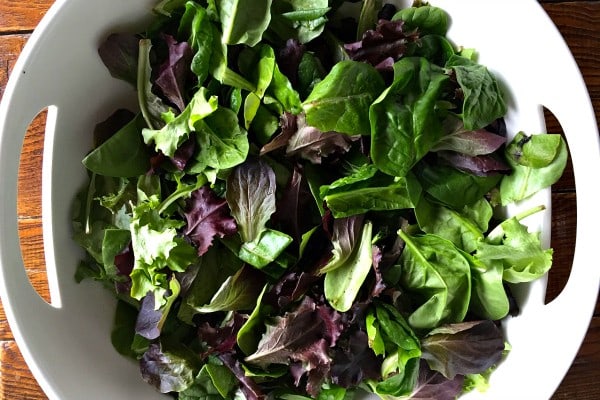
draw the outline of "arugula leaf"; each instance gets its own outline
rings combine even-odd
[[[351,61],[343,61],[336,64],[325,78],[315,85],[314,89],[302,105],[305,112],[308,125],[313,126],[324,132],[333,131],[354,135],[367,135],[371,130],[369,124],[369,106],[384,89],[384,82],[378,71],[369,65],[361,62]]]

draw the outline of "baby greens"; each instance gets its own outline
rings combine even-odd
[[[552,266],[552,249],[543,249],[538,235],[520,221],[543,206],[502,221],[494,208],[527,198],[558,180],[565,166],[568,151],[561,136],[507,132],[503,120],[508,108],[496,78],[474,58],[474,51],[459,50],[446,36],[451,20],[444,10],[420,1],[403,10],[379,1],[305,0],[161,0],[155,7],[156,20],[142,33],[114,33],[99,47],[99,55],[113,76],[137,88],[139,112],[118,111],[94,129],[94,147],[83,161],[91,179],[75,199],[74,240],[87,252],[76,273],[76,279],[98,279],[118,298],[112,337],[116,351],[139,362],[142,378],[161,392],[181,400],[220,399],[350,399],[361,390],[384,398],[453,399],[484,380],[504,356],[503,318],[516,311],[508,285],[537,280]]]

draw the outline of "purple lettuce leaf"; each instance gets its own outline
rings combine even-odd
[[[199,325],[198,330],[198,336],[201,342],[206,343],[208,350],[201,355],[201,359],[213,354],[219,354],[231,352],[233,351],[236,345],[238,332],[247,320],[247,315],[245,315],[235,312],[232,318],[223,325],[215,326],[209,322],[204,322]]]
[[[305,46],[300,43],[297,39],[292,38],[287,40],[286,45],[278,52],[277,63],[281,72],[288,78],[293,87],[297,87],[298,77],[298,69],[303,56],[305,52]]]
[[[223,237],[227,235],[231,235],[237,232],[237,228],[235,220],[231,217],[229,207],[225,199],[219,198],[213,190],[208,186],[204,186],[192,193],[190,199],[187,200],[185,211],[186,224],[185,233],[197,247],[198,255],[202,255],[206,253],[211,245],[215,236]]]
[[[194,154],[196,147],[197,142],[195,138],[191,137],[181,144],[177,150],[175,151],[174,156],[170,158],[171,163],[180,171],[184,170],[187,164]]]
[[[323,132],[314,127],[307,125],[305,114],[300,114],[296,116],[290,113],[285,113],[281,119],[281,132],[261,149],[261,155],[280,149],[285,148],[287,157],[298,157],[314,164],[322,164],[323,159],[335,154],[342,154],[347,152],[355,141],[359,140],[361,136],[352,136],[335,132]]]
[[[125,33],[113,33],[102,43],[98,49],[99,56],[113,77],[126,81],[136,87],[137,83],[138,57],[139,55],[139,42],[140,38],[137,35]]]
[[[322,338],[323,324],[316,311],[316,304],[310,297],[306,296],[301,303],[294,311],[285,313],[284,316],[279,316],[274,318],[274,323],[267,325],[267,329],[258,345],[256,352],[245,358],[246,362],[265,368],[272,364],[280,364],[289,365],[291,360],[301,361],[305,356],[303,351],[311,346]]]
[[[167,58],[159,67],[155,83],[164,97],[178,108],[180,112],[184,110],[186,106],[185,96],[184,94],[187,80],[190,73],[190,66],[193,55],[190,45],[186,41],[178,43],[172,36],[165,34],[161,36],[167,46],[168,54]]]
[[[161,331],[159,325],[163,317],[163,313],[159,310],[155,310],[155,302],[156,304],[154,293],[150,292],[141,300],[140,309],[136,321],[135,328],[135,332],[141,336],[149,340],[157,339],[160,335]]]
[[[511,172],[511,167],[502,160],[492,155],[486,155],[472,156],[452,151],[439,151],[437,154],[440,159],[444,164],[449,165],[460,170],[477,176],[487,176],[494,175],[499,173],[506,174]]]
[[[223,363],[233,374],[239,381],[241,391],[244,395],[246,400],[263,400],[267,398],[254,380],[246,375],[238,359],[234,355],[233,353],[224,353],[218,356]]]
[[[430,370],[426,362],[421,361],[418,380],[412,393],[407,399],[416,400],[455,400],[462,392],[464,376],[460,375],[455,376],[455,378],[450,380],[448,379],[438,372]]]
[[[266,226],[276,209],[276,181],[275,172],[265,161],[250,159],[236,167],[227,179],[226,199],[231,209],[231,213],[237,222],[239,232],[243,242],[247,243],[256,240],[266,230]]]
[[[291,304],[299,300],[313,285],[318,279],[317,275],[306,272],[301,272],[291,271],[282,276],[271,288],[265,295],[265,302],[277,309],[285,309]]]
[[[141,373],[144,380],[162,393],[177,392],[184,390],[191,385],[194,379],[194,366],[192,361],[184,356],[167,351],[164,351],[160,344],[152,343],[139,361]]]
[[[307,125],[304,113],[297,116],[297,130],[290,138],[287,144],[286,153],[287,156],[297,156],[314,164],[321,164],[324,158],[334,154],[346,153],[350,148],[353,142],[358,140],[361,136],[352,136],[335,132],[323,132],[314,127]]]
[[[437,142],[431,151],[438,151],[447,150],[456,152],[471,156],[479,156],[493,153],[506,143],[506,138],[500,135],[488,131],[483,129],[472,131],[461,131],[446,136]]]
[[[445,325],[431,331],[421,342],[422,350],[422,358],[426,360],[431,369],[439,372],[449,379],[453,379],[458,375],[462,375],[482,373],[495,365],[501,360],[505,346],[502,332],[493,321],[484,320]]]
[[[353,387],[357,385],[366,379],[380,379],[381,360],[377,358],[373,350],[369,347],[367,334],[361,330],[357,330],[352,334],[339,341],[337,346],[333,353],[333,360],[331,364],[331,379],[333,383],[346,388]]]
[[[409,43],[416,42],[419,36],[416,31],[405,31],[404,21],[400,20],[394,21],[388,21],[383,19],[378,22],[375,30],[369,30],[364,33],[361,40],[353,43],[345,44],[344,47],[352,60],[366,62],[375,67],[386,70],[393,68],[393,63],[405,55]]]
[[[309,216],[318,215],[316,210],[313,212],[309,212],[314,204],[314,199],[310,191],[308,182],[300,165],[295,165],[293,169],[291,177],[277,202],[276,212],[273,215],[273,219],[278,223],[278,229],[292,236],[294,240],[293,245],[297,252],[302,239],[302,235],[319,223]]]
[[[369,296],[370,299],[378,297],[384,292],[387,287],[384,281],[380,266],[383,256],[381,248],[373,244],[372,256],[373,260],[373,275],[374,277]]]

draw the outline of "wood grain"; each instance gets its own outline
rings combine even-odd
[[[45,115],[41,115],[33,121],[24,143],[19,178],[19,231],[26,268],[32,284],[45,299],[49,298],[44,269],[41,227],[40,187],[41,183],[40,171]],[[540,0],[543,6],[557,26],[571,49],[585,79],[598,120],[600,120],[600,28],[600,1],[568,1]],[[575,184],[570,166],[561,180],[553,188],[552,246],[555,250],[553,269],[549,277],[547,302],[558,296],[568,278],[572,261],[576,229]],[[10,71],[30,33],[52,2],[48,0],[35,0],[26,2],[19,0],[0,0],[0,99],[3,94]],[[598,303],[584,342],[567,375],[551,400],[600,400],[600,307]],[[0,306],[0,400],[43,400],[47,399],[30,373],[15,343],[3,311]],[[562,133],[560,125],[550,113],[546,113],[548,131]],[[522,30],[526,34],[526,27],[513,27]]]

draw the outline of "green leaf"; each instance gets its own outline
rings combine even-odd
[[[293,241],[292,237],[282,232],[270,229],[267,229],[262,232],[258,240],[243,243],[237,256],[243,261],[259,269],[261,269],[274,262]]]
[[[207,117],[216,111],[218,106],[217,98],[214,95],[207,99],[207,90],[202,87],[197,92],[186,107],[184,111],[168,123],[160,130],[148,129],[144,129],[142,133],[146,144],[154,143],[156,151],[160,151],[168,157],[173,157],[175,152],[184,141],[188,139],[190,133],[197,129],[196,125],[203,119]]]
[[[449,77],[444,73],[443,69],[430,63],[425,58],[404,58],[394,64],[394,83],[370,106],[371,156],[374,164],[383,172],[393,176],[405,176],[410,169],[423,157],[427,154],[439,138],[443,136],[442,121],[442,115],[436,106],[442,95]]]
[[[437,7],[426,5],[416,7],[410,7],[402,9],[393,16],[392,20],[400,20],[404,21],[408,29],[417,29],[424,34],[434,34],[436,35],[445,36],[448,30],[449,24],[449,19],[448,14],[442,9]]]
[[[416,217],[420,228],[425,232],[437,235],[451,241],[457,247],[469,253],[476,249],[478,241],[483,240],[484,234],[487,230],[488,224],[492,217],[493,210],[488,201],[482,198],[471,206],[465,206],[460,212],[444,206],[435,204],[423,197],[415,209]]]
[[[385,345],[379,324],[380,323],[376,320],[375,313],[371,309],[366,317],[365,323],[369,346],[377,356],[385,354]]]
[[[118,272],[115,266],[115,257],[127,247],[131,240],[131,234],[129,230],[117,229],[106,229],[104,232],[104,238],[102,242],[102,259],[103,265],[108,277],[115,279]]]
[[[461,322],[464,318],[469,306],[471,290],[471,277],[469,264],[460,251],[450,241],[434,235],[429,234],[417,237],[410,236],[399,230],[399,235],[406,242],[406,247],[401,256],[402,273],[400,283],[406,290],[414,294],[419,306],[410,316],[408,320],[411,326],[416,329],[431,329],[443,323]]]
[[[101,175],[113,177],[133,177],[141,175],[147,172],[150,168],[150,150],[145,144],[142,137],[142,131],[144,128],[144,119],[140,114],[102,144],[87,155],[82,161],[86,168],[91,171]]]
[[[186,37],[188,42],[195,53],[191,65],[191,70],[198,76],[198,82],[202,85],[207,78],[211,68],[211,61],[214,47],[213,42],[214,41],[213,26],[207,11],[202,7],[194,2],[188,1],[185,4],[185,11],[181,19],[177,35]]]
[[[238,332],[236,337],[238,345],[245,355],[250,355],[256,351],[265,328],[264,323],[264,319],[270,309],[269,306],[262,304],[262,299],[268,287],[266,284],[258,297],[254,308],[247,321],[242,326]]]
[[[198,151],[190,168],[191,172],[197,173],[204,172],[209,169],[219,171],[235,167],[240,164],[247,158],[249,150],[249,144],[247,132],[239,124],[237,116],[232,110],[220,107],[211,114],[202,120],[195,122],[195,135],[198,146]]]
[[[355,248],[353,255],[349,258],[345,264],[329,272],[325,275],[324,286],[325,297],[331,306],[335,309],[341,312],[349,311],[358,293],[372,266],[372,222],[366,221],[363,226],[360,239]]]
[[[263,33],[267,28],[271,19],[271,15],[270,11],[272,0],[265,0],[258,2],[251,0],[217,0],[223,35],[222,42],[229,45],[238,44],[246,44],[251,47],[257,44],[262,38]]]
[[[365,63],[353,61],[343,61],[336,64],[325,78],[315,86],[311,93],[302,105],[306,115],[307,123],[324,132],[333,131],[352,135],[359,134],[368,135],[371,131],[369,124],[369,108],[373,102],[385,88],[385,84],[379,72],[373,67]]]
[[[541,190],[550,186],[558,181],[562,175],[568,161],[568,151],[566,143],[559,134],[552,135],[548,134],[528,136],[521,132],[511,142],[505,152],[506,158],[513,170],[511,174],[503,178],[500,184],[500,194],[502,206],[525,199]],[[559,142],[558,147],[555,142]]]
[[[137,82],[137,87],[138,101],[141,112],[148,127],[154,129],[161,127],[164,123],[161,118],[161,115],[169,111],[169,107],[156,95],[152,91],[153,81],[151,76],[152,72],[150,57],[150,53],[152,44],[150,39],[141,39],[139,43],[139,48]]]
[[[485,263],[477,257],[465,253],[464,255],[471,267],[472,287],[470,311],[482,319],[487,319],[495,321],[500,320],[508,315],[510,308],[509,300],[504,286],[503,277],[504,268],[501,261],[489,261]]]
[[[384,211],[406,209],[414,208],[418,202],[421,194],[421,188],[418,182],[411,173],[406,176],[399,178],[394,178],[387,176],[383,179],[376,178],[363,181],[358,187],[351,185],[347,188],[342,187],[334,190],[329,187],[328,193],[323,199],[335,217],[340,218],[358,214],[362,214],[371,211]]]
[[[502,92],[495,78],[486,67],[466,58],[456,55],[448,61],[446,66],[454,71],[457,81],[461,88],[464,98],[462,109],[462,114],[465,130],[474,130],[483,128],[499,118],[503,117],[507,111],[506,103]]]
[[[356,40],[358,41],[362,39],[363,35],[366,31],[374,29],[378,21],[378,14],[382,7],[382,0],[364,0],[361,8],[356,35]]]
[[[210,313],[220,311],[229,311],[252,310],[255,306],[257,300],[263,288],[264,284],[262,276],[254,273],[250,267],[243,267],[233,275],[226,279],[214,295],[208,304],[195,308],[198,313]]]
[[[269,28],[273,31],[283,40],[294,38],[303,44],[307,43],[320,36],[324,29],[328,20],[326,15],[330,9],[327,0],[280,0],[273,3],[272,10],[272,20]]]
[[[540,278],[551,268],[552,263],[553,249],[542,249],[539,233],[529,233],[527,227],[519,222],[517,218],[513,217],[503,221],[499,227],[501,234],[491,232],[486,241],[480,242],[476,252],[475,256],[487,264],[491,262],[498,261],[502,263],[504,269],[503,274],[503,279],[511,283],[528,282]]]

